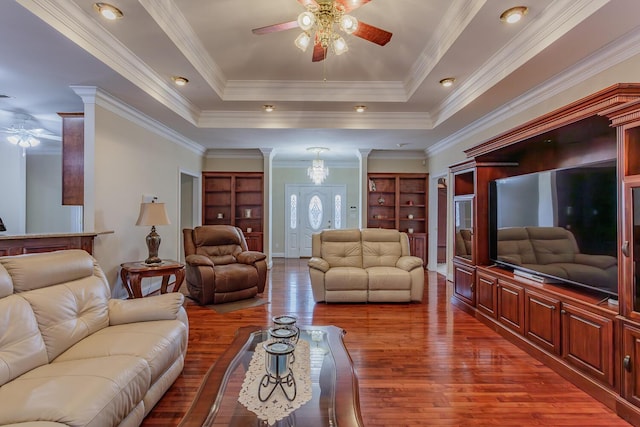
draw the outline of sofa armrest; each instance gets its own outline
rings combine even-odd
[[[125,300],[117,299],[110,299],[108,304],[109,318],[109,322],[111,326],[116,325],[147,321],[166,320],[173,320],[177,318],[178,313],[184,302],[184,295],[177,292],[170,293],[141,298]]]
[[[193,255],[188,255],[185,260],[186,263],[191,266],[209,266],[213,267],[214,265],[213,261],[209,258],[203,255],[191,254]]]
[[[236,259],[239,263],[251,265],[259,261],[266,259],[266,254],[256,251],[245,251],[236,255]]]
[[[401,256],[396,263],[396,267],[406,271],[410,271],[418,267],[423,268],[423,262],[421,258],[414,256]]]
[[[330,269],[330,267],[329,263],[325,260],[321,258],[317,257],[313,257],[309,259],[308,263],[308,267],[316,269],[325,273]]]
[[[605,255],[578,254],[577,254],[575,256],[575,262],[581,264],[589,265],[605,270],[609,268],[617,265],[617,258],[611,256]]]

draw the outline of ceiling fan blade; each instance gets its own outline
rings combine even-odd
[[[344,9],[344,13],[350,13],[351,11],[356,9],[371,1],[372,0],[335,0],[335,3],[342,5]],[[302,3],[302,0],[298,0],[301,1]]]
[[[295,21],[291,21],[278,24],[271,25],[263,27],[252,29],[252,32],[257,35],[261,35],[297,28],[298,26],[297,20],[293,20]]]
[[[392,33],[386,31],[379,28],[365,23],[360,21],[358,24],[357,29],[351,34],[382,46],[386,45],[391,39]]]
[[[321,44],[319,42],[314,44],[314,48],[313,53],[312,62],[318,62],[324,60],[326,57],[327,52],[327,48],[323,48]]]
[[[311,8],[309,7],[315,8],[319,7],[318,3],[314,0],[298,0],[299,3],[306,8]]]

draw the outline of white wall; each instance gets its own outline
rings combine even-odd
[[[26,182],[25,178],[26,172],[26,158],[22,156],[22,148],[12,145],[3,138],[0,141],[0,180],[4,185],[0,193],[0,216],[7,230],[6,232],[0,232],[0,235],[20,235],[25,234],[26,226]]]
[[[30,234],[49,233],[79,232],[83,231],[82,224],[82,206],[62,206],[62,153],[52,154],[47,153],[41,154],[34,152],[27,155],[26,188],[26,201],[27,205],[26,216],[26,232]]]
[[[180,248],[179,239],[181,235],[179,218],[180,204],[179,196],[180,168],[200,175],[202,168],[202,155],[191,150],[165,137],[104,108],[95,106],[95,156],[94,187],[84,189],[95,194],[95,206],[94,213],[95,231],[111,230],[115,233],[96,236],[94,253],[114,290],[114,295],[124,295],[119,276],[119,265],[124,262],[144,260],[148,255],[145,239],[151,227],[136,226],[142,195],[156,195],[159,202],[165,202],[171,225],[156,227],[162,239],[159,251],[160,258],[178,259]]]

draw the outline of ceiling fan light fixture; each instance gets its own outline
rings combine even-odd
[[[350,15],[343,15],[341,19],[340,26],[343,31],[348,34],[352,34],[357,29],[358,25],[358,20],[354,17]]]
[[[99,13],[106,19],[111,20],[121,19],[124,15],[122,11],[118,8],[110,4],[106,3],[99,2],[94,4],[94,9]]]
[[[298,47],[301,51],[305,52],[310,44],[311,38],[309,34],[305,32],[303,32],[296,38],[294,42],[297,48]]]
[[[189,82],[190,81],[186,78],[181,76],[173,76],[172,79],[175,85],[176,84],[178,86],[184,86],[188,84]]]
[[[303,31],[307,31],[311,29],[315,24],[316,20],[315,16],[312,12],[308,11],[305,11],[300,14],[297,19],[298,25]]]
[[[445,78],[441,80],[440,81],[439,83],[444,87],[448,87],[452,86],[455,81],[455,78]]]
[[[334,39],[332,44],[334,52],[336,55],[340,55],[348,51],[348,46],[345,40],[341,37],[338,37]]]
[[[12,144],[15,145],[17,145],[20,141],[21,138],[19,136],[15,135],[11,135],[7,137],[7,141]]]
[[[528,8],[524,6],[518,6],[505,10],[500,16],[500,20],[507,23],[512,24],[517,22],[521,20],[528,12]]]

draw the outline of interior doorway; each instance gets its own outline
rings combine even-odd
[[[312,235],[323,229],[336,228],[342,228],[346,222],[346,185],[329,185],[325,186],[309,185],[287,184],[285,188],[285,258],[292,258],[311,257],[311,247]]]
[[[178,245],[179,251],[177,259],[184,264],[184,257],[185,259],[182,233],[182,229],[191,228],[201,223],[200,216],[200,181],[199,176],[185,171],[180,171],[179,196],[179,210]]]

